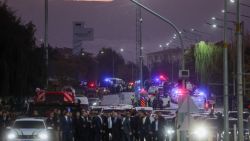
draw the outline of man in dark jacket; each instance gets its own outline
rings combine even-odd
[[[88,116],[88,113],[86,111],[82,111],[81,114],[82,121],[82,125],[83,129],[82,127],[83,130],[81,134],[82,136],[82,141],[88,141],[89,133],[90,135],[90,128],[91,130],[90,126],[91,128],[90,119]]]
[[[73,141],[73,132],[72,119],[69,115],[71,114],[69,112],[65,112],[63,117],[61,118],[60,123],[60,129],[62,133],[62,141]]]
[[[100,141],[101,139],[101,134],[103,121],[101,116],[100,113],[97,113],[95,117],[93,118],[92,127],[93,125],[94,137],[94,141]]]
[[[108,141],[109,139],[108,123],[108,113],[103,113],[102,117],[103,121],[102,130],[102,141]]]
[[[118,113],[117,112],[113,112],[112,127],[112,141],[117,141],[121,140],[121,120],[118,116]]]
[[[83,139],[82,134],[84,134],[83,131],[83,118],[81,116],[80,112],[76,112],[76,114],[73,121],[74,127],[74,141],[82,141]]]
[[[164,116],[163,118],[160,113],[157,113],[154,118],[154,120],[152,124],[151,130],[153,134],[153,137],[155,141],[164,141],[165,137],[164,134],[165,126],[164,128],[165,122]]]
[[[130,113],[124,113],[123,117],[122,118],[122,135],[123,141],[130,141],[131,139],[132,132],[131,128],[130,119]]]
[[[139,130],[138,132],[139,126],[140,116],[138,112],[134,112],[132,116],[130,118],[131,122],[130,120],[131,125],[132,135],[132,139],[133,141],[136,140],[136,141],[139,140]]]
[[[140,141],[144,141],[145,138],[146,140],[146,141],[150,140],[149,137],[150,137],[149,135],[151,123],[150,125],[150,119],[148,116],[147,117],[145,112],[141,112],[141,117],[139,123],[139,127],[138,132],[139,130]]]

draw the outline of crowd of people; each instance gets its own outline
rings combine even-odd
[[[115,111],[102,113],[94,111],[88,111],[84,110],[72,112],[66,110],[62,111],[58,109],[55,109],[49,113],[47,120],[47,125],[51,127],[55,130],[58,135],[59,140],[64,141],[126,141],[144,141],[144,139],[147,141],[165,141],[166,136],[165,131],[167,126],[173,126],[173,124],[168,123],[162,116],[160,112],[159,112],[152,117],[149,113],[144,111],[140,112],[133,112],[129,111],[119,112]],[[34,116],[39,116],[36,111]]]

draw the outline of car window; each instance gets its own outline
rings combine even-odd
[[[31,128],[45,128],[44,122],[40,121],[16,121],[13,126],[13,128],[26,128],[24,129],[28,128],[26,129]]]

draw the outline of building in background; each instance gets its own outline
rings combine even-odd
[[[147,54],[147,66],[149,70],[151,76],[153,76],[155,74],[161,74],[161,73],[169,75],[168,76],[170,81],[176,81],[178,78],[178,72],[182,57],[182,49],[180,48],[169,48],[164,50],[150,53]]]

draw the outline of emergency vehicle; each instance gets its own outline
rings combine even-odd
[[[45,103],[49,104],[54,103],[58,103],[62,104],[65,103],[71,104],[75,103],[75,93],[73,88],[63,88],[62,91],[47,91],[38,89],[36,90],[36,94],[34,98],[34,103]]]
[[[41,115],[43,116],[47,116],[50,111],[54,109],[66,110],[70,111],[74,111],[81,108],[82,105],[81,104],[77,98],[75,94],[75,90],[71,87],[65,87],[60,91],[50,91],[42,90],[38,88],[36,90],[36,94],[33,99],[34,99],[32,103],[29,103],[29,109],[27,109],[28,113],[26,114],[31,114],[35,111],[36,111]]]

